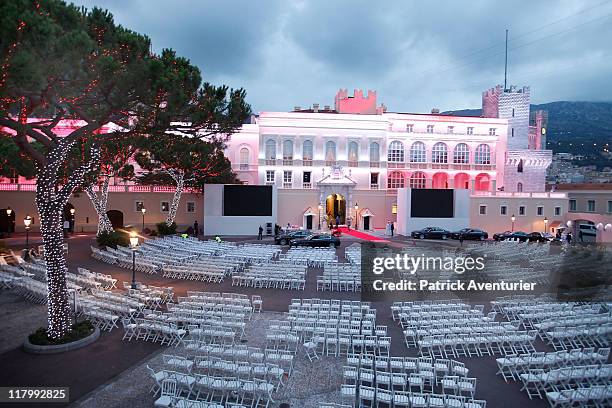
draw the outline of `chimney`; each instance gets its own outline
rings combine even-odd
[[[439,114],[440,112],[441,111],[437,108],[432,108],[431,110],[431,114]]]
[[[301,110],[301,107],[299,106],[294,106],[294,109],[292,109],[296,112]]]
[[[314,103],[312,107],[313,111],[314,113],[315,111],[315,113],[319,111],[319,105],[318,103]]]

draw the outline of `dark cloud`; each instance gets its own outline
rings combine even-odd
[[[333,97],[338,87],[377,89],[379,97],[391,110],[423,112],[432,108],[453,109],[480,106],[481,91],[503,81],[504,47],[505,28],[510,29],[509,82],[531,85],[533,101],[538,103],[559,100],[610,100],[612,56],[612,1],[564,0],[491,2],[486,0],[462,1],[326,1],[306,0],[226,1],[220,2],[193,0],[165,1],[77,0],[78,4],[108,8],[119,23],[151,37],[156,50],[171,47],[200,67],[207,81],[246,88],[249,101],[256,110],[289,110],[295,105],[333,104]]]

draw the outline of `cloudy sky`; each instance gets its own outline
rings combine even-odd
[[[564,100],[612,101],[612,0],[515,0],[503,1],[475,0],[450,1],[270,0],[222,0],[75,0],[76,4],[92,7],[96,5],[110,10],[118,23],[151,37],[155,51],[171,47],[200,68],[207,82],[245,88],[254,111],[290,110],[296,105],[305,107],[314,103],[333,106],[333,98],[338,88],[377,89],[379,98],[391,111],[410,112],[428,112],[433,106],[443,110],[481,107],[481,91],[503,81],[505,28],[510,30],[509,55],[509,84],[531,85],[533,103]]]

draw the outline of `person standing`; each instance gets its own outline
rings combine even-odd
[[[258,234],[258,238],[256,239],[261,240],[263,239],[262,234],[263,236],[263,229],[261,225],[259,227]]]
[[[339,215],[336,215],[336,220],[335,218],[336,224],[336,229],[338,229],[339,225],[340,218]]]
[[[570,231],[567,235],[567,241],[568,245],[571,245],[572,241],[572,235]]]
[[[390,222],[390,227],[391,237],[393,237],[394,233],[394,223],[392,222]]]
[[[195,220],[194,223],[193,227],[194,229],[194,236],[197,237],[198,237],[199,233],[199,225],[197,220]]]

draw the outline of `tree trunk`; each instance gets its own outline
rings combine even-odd
[[[105,179],[101,186],[99,195],[96,194],[92,186],[88,186],[85,190],[94,207],[98,216],[98,225],[97,236],[99,236],[105,232],[113,232],[114,230],[111,222],[107,214],[108,190],[110,177],[105,175]]]
[[[182,193],[184,189],[184,174],[179,172],[170,173],[177,184],[177,186],[173,198],[166,221],[166,225],[170,226],[174,222],[176,215],[177,210],[179,206]]]

